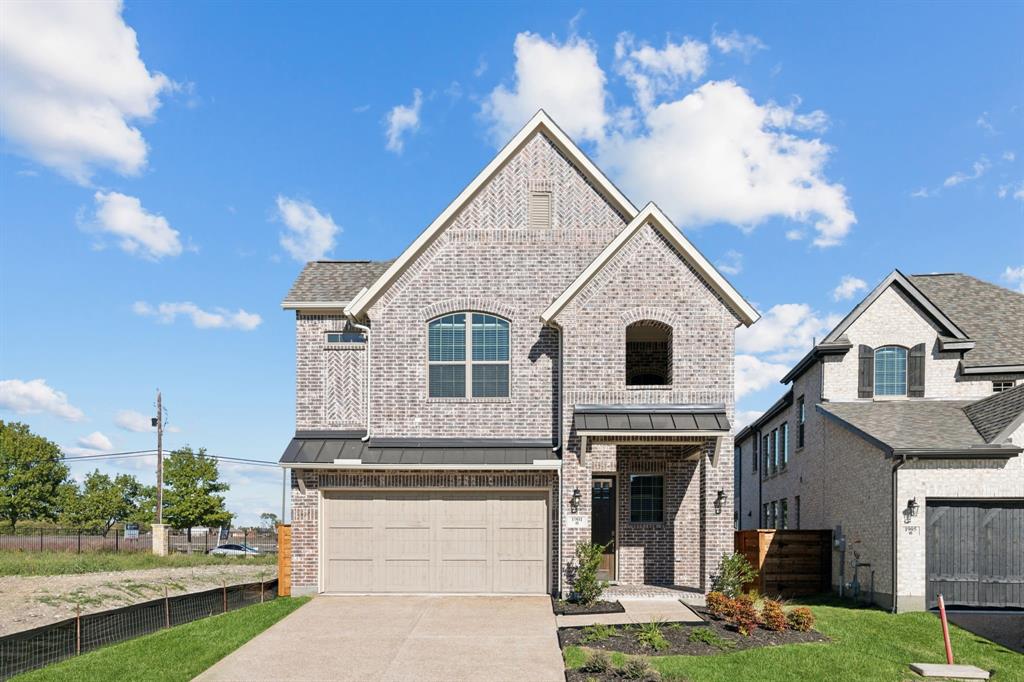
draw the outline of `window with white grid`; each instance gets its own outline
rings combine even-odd
[[[455,313],[435,319],[428,324],[428,358],[429,370],[428,393],[430,397],[451,398],[471,397],[480,398],[509,397],[510,324],[506,319],[483,313]],[[470,328],[467,335],[467,320]]]
[[[878,396],[898,396],[907,394],[907,349],[899,346],[888,346],[879,348],[874,351],[874,393]]]

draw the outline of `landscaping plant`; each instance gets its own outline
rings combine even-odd
[[[655,682],[661,679],[660,674],[651,667],[647,659],[643,657],[631,657],[625,662],[620,670],[622,676],[628,679]]]
[[[597,575],[601,560],[607,546],[588,542],[579,542],[576,547],[577,564],[573,589],[577,602],[585,606],[589,606],[596,602],[609,583],[605,581],[598,580]]]
[[[787,619],[790,628],[796,631],[803,632],[807,632],[811,630],[815,623],[815,617],[813,612],[807,607],[797,607],[788,612]]]
[[[583,636],[581,642],[588,643],[604,641],[612,637],[617,635],[617,631],[615,627],[603,624],[595,624],[583,628]]]
[[[664,636],[661,630],[661,626],[657,621],[653,621],[637,626],[638,630],[636,636],[637,641],[643,646],[650,648],[656,651],[662,651],[669,648],[670,644]]]
[[[717,648],[721,650],[725,650],[736,646],[735,642],[723,638],[716,633],[712,629],[705,627],[692,628],[687,639],[691,643],[703,643]]]
[[[709,611],[712,615],[721,618],[727,618],[732,609],[732,599],[721,592],[713,591],[706,596],[706,604]]]
[[[735,599],[732,612],[727,620],[734,625],[739,633],[744,636],[749,636],[758,628],[759,620],[759,616],[753,600],[747,594]]]
[[[783,631],[787,629],[787,617],[782,607],[782,603],[776,600],[766,598],[763,602],[761,612],[761,625],[768,630],[777,631]]]
[[[601,674],[609,671],[613,668],[611,659],[608,653],[598,650],[594,650],[589,653],[586,660],[579,670],[584,672]]]
[[[743,592],[744,586],[754,580],[758,574],[746,557],[739,553],[723,554],[718,570],[718,573],[712,576],[713,589],[724,594],[729,597],[734,598],[739,597]]]

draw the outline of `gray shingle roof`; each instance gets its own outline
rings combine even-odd
[[[965,354],[963,362],[965,367],[981,367],[1005,365],[1024,365],[1024,295],[967,275],[954,274],[914,275],[909,278],[913,284],[976,342],[976,347]]]
[[[1024,383],[1011,389],[993,395],[969,405],[964,409],[970,420],[986,441],[990,443],[1006,429],[1013,422],[1024,413]]]
[[[362,288],[367,287],[383,274],[393,261],[334,261],[320,260],[308,262],[295,281],[285,299],[283,304],[308,303],[348,303]]]
[[[964,410],[972,402],[966,401],[899,400],[895,401],[821,403],[818,409],[848,424],[858,431],[895,450],[915,449],[966,448],[987,445],[985,440],[971,422]]]

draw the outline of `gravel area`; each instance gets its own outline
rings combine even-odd
[[[0,576],[0,636],[45,625],[74,616],[78,604],[83,614],[105,610],[162,597],[166,586],[170,595],[207,590],[225,583],[229,585],[270,580],[276,577],[276,565],[241,565],[151,569],[48,576]]]

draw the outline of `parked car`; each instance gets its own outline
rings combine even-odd
[[[243,544],[223,544],[211,549],[206,553],[218,556],[249,556],[258,555],[261,553],[259,549]]]

